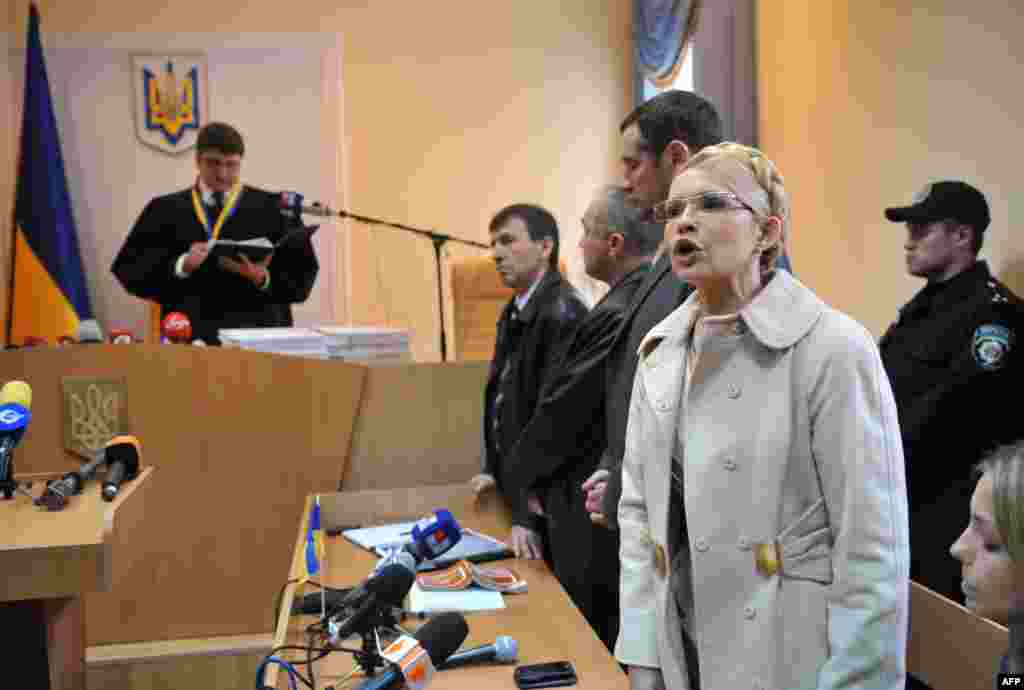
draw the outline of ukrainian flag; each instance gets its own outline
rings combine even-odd
[[[310,514],[305,550],[306,564],[306,580],[320,572],[320,564],[324,555],[324,548],[323,535],[321,527],[321,521],[319,497],[317,496]]]
[[[53,342],[62,335],[76,335],[80,322],[93,318],[80,253],[41,43],[38,11],[34,4],[30,6],[28,30],[24,108],[15,214],[14,269],[8,343],[21,344],[28,336],[42,336]]]

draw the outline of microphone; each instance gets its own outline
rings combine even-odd
[[[296,192],[283,192],[279,193],[278,206],[283,215],[296,221],[300,219],[302,215],[309,215],[326,218],[346,217],[347,214],[316,202],[312,204],[303,204],[304,196]]]
[[[460,526],[450,511],[446,509],[435,509],[433,513],[417,521],[412,528],[409,541],[379,561],[378,568],[400,558],[402,554],[412,555],[415,565],[437,558],[455,546],[460,540],[462,535]]]
[[[429,683],[434,674],[435,666],[443,663],[462,643],[468,634],[468,627],[463,616],[457,613],[451,612],[431,618],[411,637],[402,636],[383,651],[384,658],[392,662],[392,666],[382,673],[367,680],[358,686],[357,690],[390,690],[405,685],[412,690],[423,690]]]
[[[124,458],[129,451],[125,448],[136,449],[138,442],[133,436],[119,436],[108,441],[104,448],[94,458],[77,470],[66,474],[59,480],[50,481],[43,492],[35,501],[36,505],[43,506],[52,511],[57,511],[66,507],[69,497],[80,493],[85,482],[93,477],[97,469],[113,458],[117,459]]]
[[[79,323],[77,331],[77,341],[81,344],[91,344],[104,343],[105,339],[102,331],[98,323],[95,319],[89,319]]]
[[[31,407],[32,393],[30,385],[22,381],[10,381],[0,388],[0,488],[4,499],[11,499],[16,486],[13,476],[13,451],[23,438],[31,417]]]
[[[189,318],[183,313],[175,311],[167,314],[162,321],[161,330],[164,337],[169,343],[186,344],[190,341],[192,333],[192,328]]]
[[[122,482],[126,480],[132,480],[137,476],[141,452],[140,445],[136,437],[123,435],[113,438],[107,445],[105,449],[105,460],[109,466],[108,473],[102,487],[102,498],[106,501],[111,501],[117,496]]]
[[[411,588],[414,580],[414,575],[404,565],[392,564],[384,568],[350,593],[342,604],[343,611],[329,616],[327,627],[333,645],[355,633],[360,632],[372,626],[375,618],[383,609],[398,608]]]
[[[319,593],[313,592],[293,601],[291,615],[310,615],[319,613],[323,607],[330,611],[352,606],[361,602],[368,592],[365,584],[355,588],[337,589],[327,587],[323,598]],[[401,551],[397,551],[381,559],[370,574],[370,578],[380,575],[386,567],[392,566],[404,569],[413,579],[417,571],[415,559],[411,554]],[[408,588],[397,599],[396,607],[400,607]]]
[[[447,660],[438,666],[438,670],[444,670],[472,663],[495,661],[501,663],[511,663],[517,660],[518,644],[514,638],[507,636],[498,636],[493,644],[485,645],[462,651],[452,655]]]

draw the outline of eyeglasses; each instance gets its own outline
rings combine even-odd
[[[706,192],[699,194],[669,199],[656,205],[652,208],[654,220],[660,223],[664,223],[682,216],[691,205],[696,212],[707,212],[746,209],[756,216],[761,215],[737,195],[729,192]]]

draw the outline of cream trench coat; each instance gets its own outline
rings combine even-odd
[[[859,323],[826,305],[788,272],[778,271],[741,315],[752,336],[716,369],[703,374],[699,364],[684,402],[684,488],[701,690],[777,690],[845,688],[903,690],[908,619],[908,525],[903,455],[893,395],[873,338]],[[621,628],[615,654],[622,663],[661,668],[668,690],[688,689],[678,615],[667,573],[673,554],[666,553],[670,467],[680,414],[685,354],[696,302],[694,295],[652,330],[642,342],[630,408],[619,513],[622,569]]]

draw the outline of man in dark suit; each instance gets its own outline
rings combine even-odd
[[[704,147],[721,142],[721,120],[713,104],[697,95],[686,91],[672,90],[662,93],[634,109],[621,124],[623,152],[622,159],[628,199],[635,206],[648,211],[656,204],[667,199],[672,180],[685,166],[690,157]],[[608,355],[605,407],[605,419],[607,444],[598,469],[584,484],[587,495],[586,507],[596,519],[615,527],[618,502],[621,492],[621,467],[625,446],[626,428],[639,343],[649,330],[668,315],[685,300],[692,288],[677,279],[671,271],[669,257],[663,252],[655,261],[644,283],[637,291],[624,317],[613,346]]]
[[[515,295],[502,312],[498,325],[495,351],[484,396],[484,472],[471,480],[477,489],[496,484],[510,506],[513,524],[508,542],[518,557],[551,559],[544,546],[546,535],[542,519],[527,506],[527,459],[519,460],[508,455],[535,412],[543,385],[552,376],[588,309],[558,269],[558,227],[552,214],[537,206],[519,203],[502,209],[490,223],[491,244],[497,269],[504,283],[515,290]]]
[[[293,325],[290,304],[304,301],[311,292],[319,267],[308,233],[297,223],[282,216],[277,195],[242,184],[239,178],[245,143],[237,130],[224,123],[210,123],[198,134],[196,159],[198,170],[197,182],[188,189],[153,199],[143,210],[113,263],[112,271],[128,293],[160,303],[162,316],[174,310],[188,315],[194,337],[208,344],[219,344],[218,329]],[[263,259],[253,260],[241,253],[209,260],[213,239],[246,240],[265,237],[277,248]]]
[[[585,508],[581,484],[595,469],[605,445],[603,420],[607,354],[612,346],[628,304],[648,273],[651,259],[661,240],[661,225],[643,222],[640,211],[627,205],[624,187],[610,187],[600,190],[582,217],[584,232],[580,242],[586,273],[611,288],[583,320],[555,376],[546,383],[531,419],[506,457],[522,470],[520,476],[537,514],[546,518],[554,570],[559,581],[609,649],[613,648],[618,630],[618,545],[615,533],[593,525]]]

